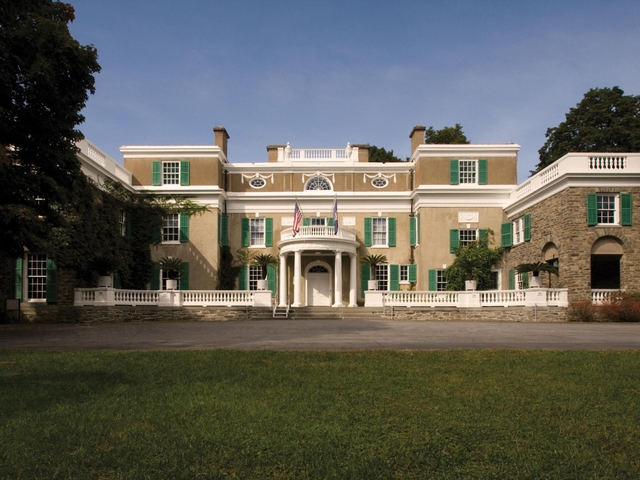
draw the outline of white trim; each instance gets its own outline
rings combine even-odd
[[[522,146],[515,144],[422,144],[417,147],[412,156],[411,161],[415,161],[422,157],[447,157],[453,159],[474,159],[488,157],[515,157]]]

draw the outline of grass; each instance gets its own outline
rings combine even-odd
[[[368,352],[249,352],[221,351],[135,352],[77,352],[67,353],[0,351],[0,478],[289,478],[293,479],[316,478],[556,478],[560,479],[639,478],[640,466],[640,352],[532,352],[510,351]]]

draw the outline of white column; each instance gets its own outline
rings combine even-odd
[[[357,258],[356,254],[349,254],[350,260],[350,288],[349,307],[357,307]]]
[[[301,301],[301,251],[295,251],[294,262],[294,281],[293,279],[294,287],[294,301],[291,307],[298,307],[302,306]]]
[[[287,288],[288,287],[287,280],[287,274],[286,263],[287,257],[284,253],[279,256],[279,307],[286,307],[287,297]]]
[[[342,251],[337,251],[335,255],[334,274],[334,302],[333,307],[343,307],[342,300]]]

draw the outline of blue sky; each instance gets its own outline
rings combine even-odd
[[[293,148],[341,148],[347,144],[369,143],[392,150],[402,158],[410,155],[409,133],[416,124],[440,128],[460,123],[471,143],[520,143],[519,180],[525,179],[538,161],[538,149],[544,144],[546,128],[557,126],[590,88],[620,86],[627,94],[640,95],[640,2],[636,1],[385,1],[225,0],[221,1],[67,0],[76,8],[76,19],[69,29],[79,42],[96,46],[103,71],[96,77],[96,94],[89,99],[80,128],[88,139],[120,162],[120,145],[162,145],[213,144],[213,126],[224,125],[230,136],[228,157],[231,162],[266,162],[266,145],[290,143]]]

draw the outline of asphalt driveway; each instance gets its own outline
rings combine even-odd
[[[0,349],[93,350],[97,349],[118,350],[217,349],[268,350],[348,350],[403,349],[423,350],[438,349],[520,349],[589,350],[640,350],[640,324],[513,323],[467,322],[413,322],[366,320],[323,320],[311,321],[269,320],[249,322],[148,323],[140,324],[49,326],[1,326],[0,331]]]

